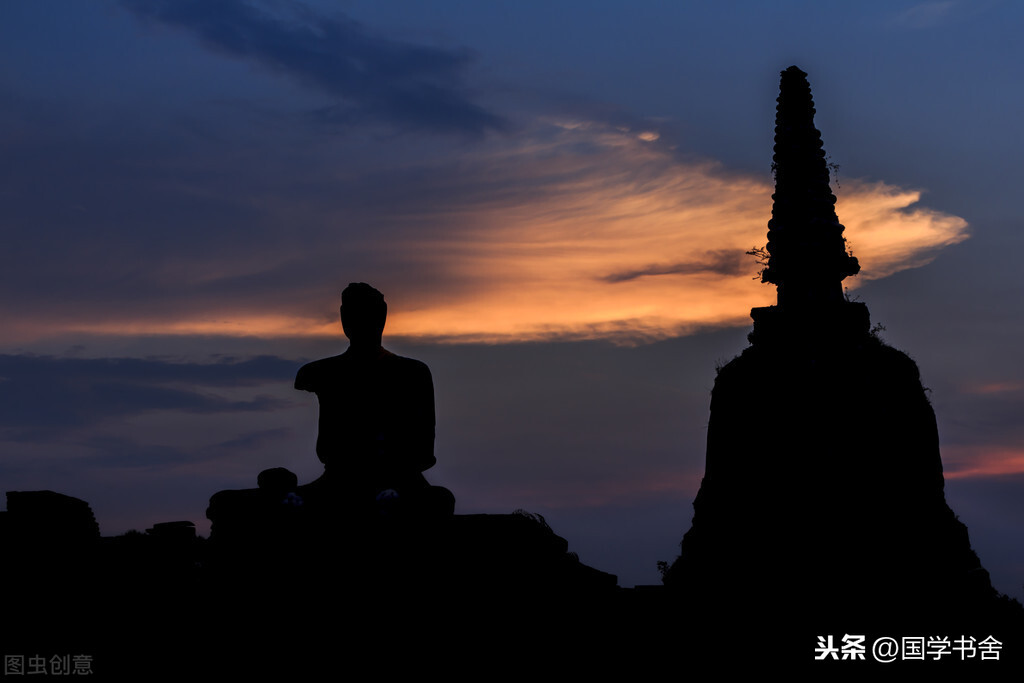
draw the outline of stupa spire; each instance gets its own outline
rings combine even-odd
[[[857,259],[847,252],[846,241],[834,207],[836,200],[829,186],[829,173],[820,133],[814,126],[814,106],[806,74],[794,65],[781,73],[776,120],[773,166],[775,178],[774,203],[768,233],[769,262],[762,273],[762,281],[777,285],[778,303],[781,308],[798,309],[840,303],[844,300],[841,281],[847,276],[856,274],[860,269]]]

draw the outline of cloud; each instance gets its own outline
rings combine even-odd
[[[410,241],[408,255],[421,263],[415,270],[434,269],[459,282],[458,290],[438,292],[425,287],[407,312],[396,314],[391,333],[465,341],[609,338],[626,342],[665,338],[715,326],[749,324],[749,309],[774,303],[775,290],[754,280],[758,265],[744,253],[764,240],[771,207],[771,187],[766,180],[731,172],[712,162],[681,161],[669,148],[640,140],[632,132],[590,122],[555,122],[518,147],[490,151],[467,167],[477,186],[495,189],[491,197],[469,190],[465,204],[450,207],[446,217],[452,227],[444,237]],[[882,184],[846,182],[837,207],[865,276],[846,281],[849,286],[929,262],[942,247],[967,239],[965,220],[914,206],[921,194]]]
[[[1024,388],[1024,383],[1010,381],[1012,382],[998,382],[976,383],[964,388],[965,393],[982,394],[1003,394],[1019,392]]]
[[[12,225],[34,225],[32,233],[11,233],[24,255],[38,252],[38,258],[9,258],[4,272],[7,345],[62,335],[224,335],[259,338],[338,336],[337,294],[348,281],[367,281],[379,287],[392,303],[388,334],[431,340],[487,342],[602,338],[631,343],[688,334],[701,329],[749,324],[749,308],[774,303],[775,289],[756,281],[757,263],[744,252],[764,243],[771,206],[771,179],[732,172],[712,161],[682,160],[663,137],[636,134],[651,129],[577,119],[532,120],[515,137],[495,136],[471,147],[438,155],[437,147],[392,149],[396,143],[379,142],[380,156],[370,167],[338,165],[350,144],[337,139],[294,160],[284,152],[272,178],[263,178],[265,165],[242,165],[235,182],[203,191],[211,201],[187,208],[204,174],[192,178],[188,172],[168,191],[163,173],[136,181],[140,186],[122,201],[129,206],[158,186],[158,203],[73,230],[63,228],[60,240],[39,241],[61,218],[19,209]],[[917,206],[922,192],[879,183],[845,182],[839,194],[838,213],[863,271],[848,286],[928,263],[940,249],[968,238],[964,219]],[[97,204],[111,190],[97,186]],[[177,207],[172,219],[158,208]],[[221,207],[245,206],[245,212],[225,211]],[[137,239],[140,228],[153,238]]]
[[[333,17],[320,16],[298,4],[276,5],[276,9],[290,9],[289,16],[273,15],[241,0],[121,0],[122,5],[139,16],[196,33],[203,45],[220,54],[246,60],[337,98],[340,102],[317,110],[316,117],[332,123],[357,124],[385,122],[400,128],[477,135],[504,128],[504,120],[472,101],[462,83],[462,75],[474,59],[468,50],[453,50],[394,41],[375,35],[359,23],[339,14]]]
[[[244,454],[252,452],[263,447],[269,443],[275,443],[292,437],[294,433],[288,426],[268,429],[260,430],[221,442],[209,447],[209,451],[222,455],[229,451],[231,455]]]
[[[957,3],[952,0],[940,0],[920,3],[898,13],[891,18],[890,25],[915,29],[923,29],[938,25],[948,16]]]
[[[723,250],[704,254],[703,260],[663,265],[652,264],[639,269],[614,273],[603,277],[602,280],[612,283],[623,282],[636,279],[641,277],[663,275],[683,275],[699,273],[713,273],[723,275],[738,275],[749,269],[749,262],[736,252]]]
[[[946,479],[952,479],[982,477],[996,477],[1008,475],[1024,474],[1024,448],[1017,446],[1006,446],[995,444],[976,443],[974,444],[943,447],[944,475]]]
[[[81,445],[87,450],[86,454],[64,459],[64,466],[71,464],[77,469],[161,471],[181,465],[194,463],[200,458],[191,450],[160,444],[150,444],[123,437],[98,434],[83,439]]]
[[[219,442],[188,447],[178,445],[154,444],[118,435],[97,433],[82,439],[79,444],[87,449],[87,454],[67,459],[74,462],[76,467],[124,469],[165,470],[170,468],[204,466],[209,463],[250,457],[255,453],[278,444],[285,443],[295,435],[290,427],[276,427],[268,429],[259,429]],[[166,429],[173,431],[173,425]]]
[[[178,363],[155,360],[117,358],[91,359],[0,355],[0,428],[12,440],[52,440],[70,431],[92,426],[105,421],[157,411],[174,411],[196,414],[214,414],[275,411],[292,405],[272,396],[258,395],[236,400],[209,390],[289,382],[297,366],[295,362],[269,357],[255,358],[243,361],[224,359],[211,363]]]
[[[899,271],[924,265],[934,259],[938,251],[968,238],[968,223],[962,218],[923,208],[914,208],[921,198],[922,191],[903,189],[881,183],[851,183],[847,192],[840,193],[836,208],[845,226],[848,243],[862,264],[863,270],[860,277],[867,280],[884,278]]]

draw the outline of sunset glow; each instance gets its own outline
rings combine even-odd
[[[352,281],[374,285],[389,302],[384,347],[427,364],[434,381],[437,463],[426,478],[456,495],[457,515],[525,509],[546,516],[586,564],[618,575],[621,586],[658,583],[655,561],[676,555],[705,469],[710,399],[718,370],[749,346],[750,308],[775,304],[776,286],[761,283],[752,249],[766,247],[773,192],[772,155],[781,72],[793,64],[807,74],[844,236],[862,271],[844,281],[888,343],[914,358],[934,409],[951,504],[995,584],[1020,598],[1024,552],[1024,329],[1019,256],[1024,224],[1017,197],[1024,3],[785,3],[645,3],[329,2],[318,0],[115,0],[99,2],[4,2],[0,29],[8,68],[1,71],[0,260],[0,478],[9,490],[53,490],[88,501],[105,536],[170,520],[192,520],[205,535],[211,494],[255,487],[262,470],[285,466],[304,484],[319,478],[317,397],[293,388],[300,366],[347,349],[339,315],[340,293]],[[754,421],[751,434],[768,436],[776,426]]]
[[[995,445],[980,446],[974,447],[964,447],[948,446],[943,448],[944,474],[946,479],[996,476],[1020,474],[1024,473],[1024,449]]]
[[[390,286],[375,281],[392,303],[387,334],[438,341],[481,342],[606,339],[629,344],[683,335],[705,328],[749,324],[749,309],[775,303],[775,290],[756,279],[758,264],[744,252],[764,244],[772,190],[769,180],[731,173],[715,163],[682,162],[649,131],[636,132],[579,121],[538,123],[532,138],[492,146],[468,158],[461,175],[447,181],[453,202],[416,215],[395,215],[390,220],[410,234],[400,243],[384,241],[359,245],[382,261],[403,264],[401,280]],[[967,223],[961,218],[915,206],[922,194],[884,184],[844,181],[837,208],[851,246],[863,267],[862,275],[845,281],[848,287],[929,262],[939,249],[967,239]],[[129,321],[107,316],[87,323],[38,321],[38,334],[66,331],[118,335],[320,336],[338,334],[334,291],[329,291],[315,318],[296,314],[310,292],[297,290],[292,301],[284,291],[269,311],[265,302],[215,297],[198,299],[173,316],[134,315]],[[447,284],[439,285],[432,273],[442,273]],[[472,182],[479,186],[460,192],[460,187]],[[226,274],[241,266],[225,263]],[[203,283],[217,279],[204,271]],[[490,194],[480,187],[502,188]]]

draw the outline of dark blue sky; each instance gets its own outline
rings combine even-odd
[[[295,369],[304,361],[342,350],[337,294],[350,281],[368,281],[384,291],[392,312],[384,344],[431,365],[437,392],[438,465],[429,476],[454,491],[460,512],[541,512],[585,562],[620,575],[623,585],[657,582],[656,561],[675,557],[703,469],[704,434],[715,367],[743,349],[750,307],[771,302],[772,289],[751,279],[758,267],[742,251],[763,244],[770,211],[770,162],[778,72],[794,63],[808,72],[848,239],[865,270],[849,284],[886,330],[882,336],[917,359],[939,420],[949,499],[999,589],[1021,597],[1024,497],[1023,374],[1017,356],[1024,337],[1018,260],[1024,225],[1016,202],[1024,59],[1017,35],[1024,8],[1013,2],[516,2],[176,2],[39,0],[0,7],[0,317],[1,481],[5,490],[52,488],[89,500],[106,535],[171,519],[203,520],[207,498],[220,488],[253,486],[261,468],[286,465],[306,481],[316,476],[314,402],[290,388]]]

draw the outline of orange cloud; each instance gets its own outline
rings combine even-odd
[[[1013,447],[973,445],[969,446],[943,447],[944,475],[946,479],[1008,475],[1024,473],[1024,449]]]
[[[718,165],[679,162],[649,134],[603,129],[577,123],[561,125],[561,135],[546,147],[532,146],[491,162],[502,168],[544,179],[544,193],[509,207],[499,201],[474,205],[460,221],[464,228],[448,241],[425,242],[414,246],[421,258],[435,261],[467,284],[465,291],[439,299],[423,298],[416,310],[399,312],[392,323],[391,334],[483,341],[606,337],[628,342],[682,335],[707,326],[749,324],[749,308],[774,303],[775,289],[752,279],[758,267],[745,251],[764,242],[773,191],[768,181],[727,173]],[[839,203],[840,215],[868,280],[927,263],[939,249],[967,238],[965,220],[925,209],[911,209],[921,194],[882,184],[847,182]],[[589,155],[573,154],[574,145],[589,145]]]
[[[691,333],[701,328],[749,324],[749,309],[774,303],[775,289],[754,279],[758,265],[744,252],[764,243],[771,210],[771,178],[732,173],[713,162],[682,161],[656,132],[645,129],[633,131],[582,121],[549,121],[516,138],[497,138],[436,166],[418,194],[432,198],[426,205],[376,206],[375,222],[400,227],[375,243],[373,230],[360,231],[358,238],[325,230],[304,243],[310,254],[353,251],[353,239],[374,264],[393,264],[391,278],[366,275],[393,303],[387,334],[439,340],[485,342],[604,338],[629,344]],[[71,320],[28,320],[7,332],[8,342],[61,333],[281,336],[338,335],[336,313],[315,319],[302,312],[310,295],[308,282],[302,291],[276,291],[274,301],[190,296],[178,309]],[[878,183],[846,181],[839,194],[838,212],[864,274],[847,281],[848,286],[926,263],[942,248],[967,238],[964,219],[915,206],[922,193]],[[266,254],[260,258],[219,264],[213,273],[273,278],[284,268],[301,269],[302,259],[293,254]],[[197,261],[186,280],[194,285],[209,268]]]
[[[1024,388],[1024,384],[1017,382],[989,382],[969,385],[965,389],[966,393],[979,394],[1000,394],[1016,392]]]
[[[880,183],[854,183],[838,194],[837,211],[847,229],[845,233],[849,244],[862,264],[863,270],[859,277],[866,279],[880,279],[899,271],[923,265],[931,261],[940,249],[960,242],[968,238],[966,221],[961,218],[922,208],[911,208],[920,200],[921,192],[902,189]]]

